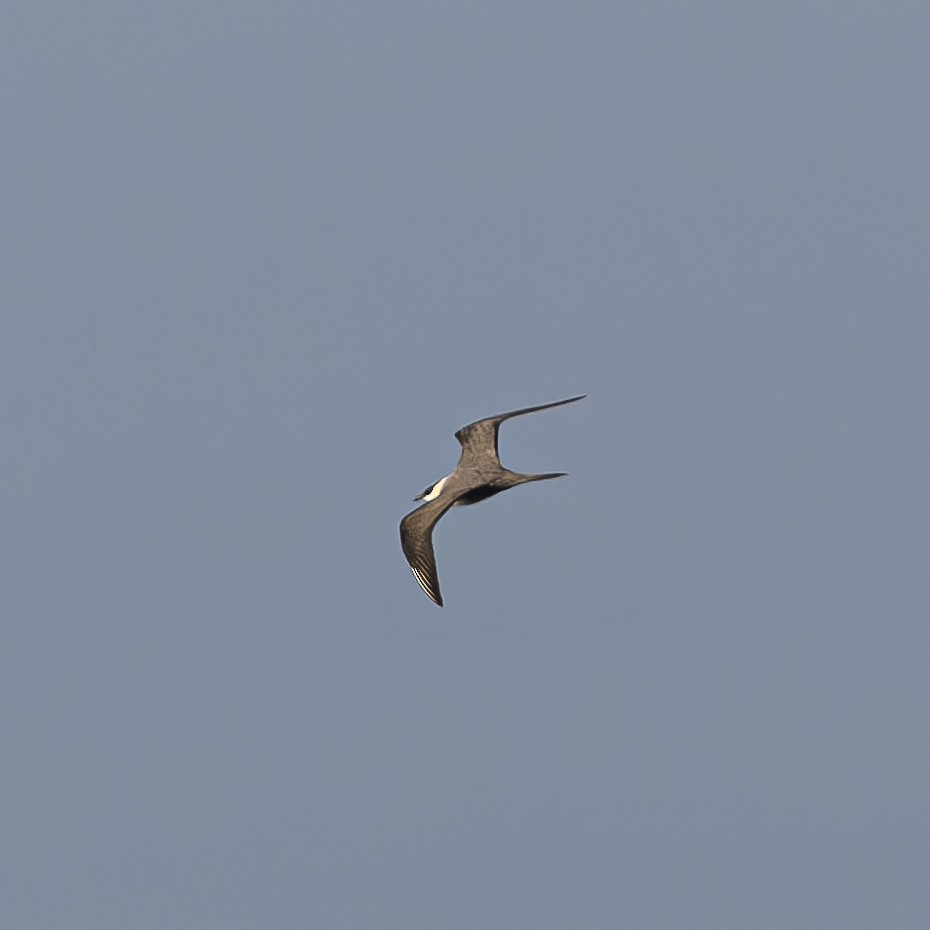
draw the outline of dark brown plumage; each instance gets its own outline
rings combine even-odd
[[[427,501],[402,519],[400,526],[402,549],[414,575],[426,594],[439,606],[443,606],[431,535],[436,523],[452,506],[473,504],[520,484],[563,476],[567,473],[523,474],[514,472],[501,466],[498,449],[499,424],[510,418],[574,402],[586,396],[581,395],[553,403],[524,408],[480,420],[459,429],[455,435],[463,449],[453,472],[413,499]]]

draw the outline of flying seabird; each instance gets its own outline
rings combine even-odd
[[[439,606],[443,606],[432,541],[433,527],[450,507],[473,504],[523,483],[561,477],[568,473],[523,474],[510,471],[501,465],[498,449],[498,435],[500,424],[510,418],[578,401],[587,395],[580,395],[562,401],[520,409],[476,421],[458,430],[455,435],[463,450],[453,472],[434,483],[413,500],[424,500],[422,505],[405,516],[400,525],[401,544],[406,558],[416,579],[427,595]]]

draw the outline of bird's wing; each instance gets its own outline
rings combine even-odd
[[[454,503],[458,495],[443,495],[435,500],[426,503],[406,515],[400,523],[400,533],[403,552],[416,579],[427,595],[439,606],[443,606],[438,577],[432,540],[432,534],[435,524]]]
[[[498,437],[500,423],[510,418],[574,402],[583,398],[587,395],[581,395],[571,398],[547,404],[523,408],[483,419],[463,427],[454,434],[462,447],[462,451],[458,466],[490,462],[499,466]]]

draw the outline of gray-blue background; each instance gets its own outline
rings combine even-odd
[[[930,925],[930,874],[928,296],[930,14],[925,2],[292,2],[11,2],[2,22],[2,430],[0,924],[12,928],[386,928],[435,930],[597,928],[924,928]],[[413,496],[455,464],[454,429],[478,417],[587,391],[587,401],[506,424],[503,461],[519,470],[568,470],[572,476],[449,514],[436,533],[445,610],[425,598],[401,557],[396,526]]]

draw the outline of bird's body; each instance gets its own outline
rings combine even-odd
[[[586,396],[581,395],[558,402],[520,409],[477,421],[458,430],[455,435],[462,447],[460,458],[453,472],[436,482],[415,498],[425,502],[401,520],[400,532],[403,551],[414,575],[426,594],[439,606],[443,605],[432,542],[434,524],[452,507],[473,504],[520,484],[563,476],[567,473],[523,474],[511,471],[501,465],[498,450],[498,433],[500,424],[509,418],[574,402]]]

